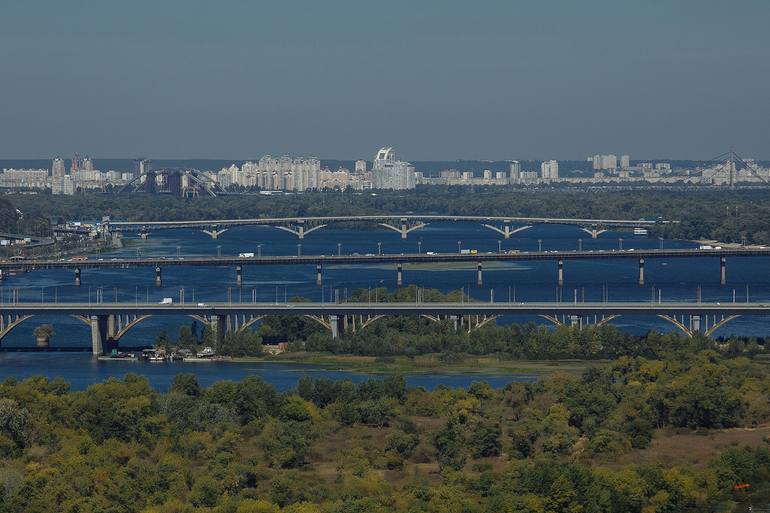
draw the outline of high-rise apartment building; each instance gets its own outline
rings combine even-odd
[[[519,161],[514,160],[510,164],[510,183],[515,184],[520,183],[521,179],[521,165]]]
[[[94,170],[93,162],[91,158],[89,156],[85,156],[82,161],[81,171],[87,171],[89,172]]]
[[[551,160],[547,161],[543,161],[541,164],[541,178],[545,181],[557,181],[559,177],[558,168],[558,162],[555,160]]]
[[[628,155],[622,155],[620,159],[620,167],[623,169],[628,169],[630,166],[630,156]]]
[[[617,156],[613,154],[603,155],[597,155],[599,154],[593,156],[592,160],[593,170],[615,170],[617,167]]]
[[[65,163],[63,159],[59,156],[58,156],[52,160],[52,178],[58,178],[63,176],[66,174]]]
[[[135,159],[134,164],[133,177],[135,178],[144,174],[151,170],[151,160],[147,159]]]
[[[414,168],[408,162],[395,160],[395,154],[392,147],[383,147],[377,153],[374,160],[372,172],[373,189],[393,189],[398,190],[415,188],[416,183]]]
[[[364,160],[357,160],[355,163],[355,173],[360,174],[366,173],[367,169],[367,162]]]

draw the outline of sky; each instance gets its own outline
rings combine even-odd
[[[79,152],[97,157],[204,158],[246,159],[266,154],[311,155],[327,159],[371,158],[380,146],[393,146],[404,160],[505,159],[581,159],[596,153],[630,154],[632,158],[708,159],[732,148],[744,157],[770,159],[770,3],[766,0],[390,0],[386,2],[369,0],[80,0],[0,0],[0,158],[42,158]]]

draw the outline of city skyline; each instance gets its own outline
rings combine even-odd
[[[767,2],[748,0],[737,5],[714,1],[622,3],[598,0],[587,5],[545,5],[541,2],[391,2],[386,10],[373,5],[336,2],[291,4],[273,3],[220,5],[174,0],[158,5],[142,0],[128,4],[90,1],[71,5],[45,1],[46,16],[39,16],[41,6],[15,2],[3,7],[0,36],[5,73],[0,90],[0,159],[51,156],[90,147],[95,155],[152,155],[156,158],[219,158],[263,153],[316,155],[321,158],[368,155],[372,146],[393,145],[411,161],[469,159],[580,159],[591,148],[658,159],[708,158],[732,146],[758,158],[768,159],[768,104],[763,87],[770,77],[770,37],[763,25],[770,12]]]

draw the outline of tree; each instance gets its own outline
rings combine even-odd
[[[474,458],[499,456],[502,448],[500,439],[501,435],[501,429],[499,423],[487,420],[482,420],[476,424],[470,439],[470,446]]]
[[[189,373],[180,373],[175,376],[172,383],[171,390],[172,392],[176,392],[191,396],[197,397],[201,395],[201,390],[196,375]]]

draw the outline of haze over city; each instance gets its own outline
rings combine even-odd
[[[454,2],[302,2],[98,1],[79,2],[6,2],[0,11],[0,113],[0,158],[48,158],[88,149],[95,157],[212,158],[243,159],[282,153],[344,159],[365,158],[381,145],[393,145],[410,161],[462,159],[581,159],[598,152],[626,153],[646,159],[707,159],[733,147],[743,155],[767,159],[770,110],[765,91],[770,77],[769,3],[759,0],[732,3],[715,1],[647,2]]]

